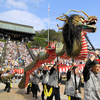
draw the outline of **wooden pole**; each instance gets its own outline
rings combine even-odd
[[[86,33],[85,37],[91,46],[94,51],[96,51],[96,50],[90,41]],[[99,60],[100,58],[100,56],[98,55]]]
[[[74,70],[74,74],[75,86],[75,90],[77,90],[78,89],[76,79],[75,68]],[[76,62],[74,61],[76,60],[72,58],[72,63]]]
[[[58,85],[59,83],[59,65],[57,65],[58,73]],[[57,57],[57,64],[58,62],[58,55]]]

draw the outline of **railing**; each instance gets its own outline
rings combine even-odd
[[[6,46],[7,44],[5,40],[5,44],[3,49],[2,56],[0,59],[0,67],[3,67],[3,62],[5,61],[6,51]]]
[[[34,61],[36,57],[37,56],[33,55],[32,51],[31,51],[27,45],[28,44],[25,44],[27,49],[28,49],[30,55],[33,60]]]

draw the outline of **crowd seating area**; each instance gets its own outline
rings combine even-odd
[[[9,69],[18,68],[22,68],[27,66],[33,61],[27,49],[25,44],[18,42],[13,41],[9,41],[7,42],[6,51],[6,55],[4,63],[5,67]]]
[[[7,41],[6,44],[5,60],[3,62],[3,66],[0,67],[2,67],[6,70],[10,70],[11,74],[14,70],[14,69],[18,68],[19,69],[23,68],[27,66],[32,62],[33,62],[33,61],[29,53],[28,49],[27,49],[25,44],[23,43],[18,42],[14,41]],[[15,76],[17,77],[21,77],[23,74],[23,72],[22,74],[20,70],[18,74],[17,72]],[[4,44],[3,42],[0,42],[0,50],[3,50]],[[2,51],[1,52],[2,54]]]
[[[19,58],[19,64],[20,62],[22,66],[26,67],[27,66],[32,62],[33,62],[33,61],[29,53],[28,49],[27,49],[25,44],[21,43],[18,43],[18,48],[20,57]]]
[[[17,60],[18,57],[17,46],[16,42],[8,41],[7,45],[6,46],[6,54],[4,63],[4,67],[8,69],[12,69],[16,66],[17,68],[18,64],[18,58]]]

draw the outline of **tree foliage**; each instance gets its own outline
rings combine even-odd
[[[36,32],[36,38],[35,36],[33,43],[32,41],[32,45],[41,46],[43,47],[47,45],[48,37],[48,30],[44,30],[44,29],[40,31],[36,31],[35,34]],[[49,41],[54,41],[61,42],[63,39],[62,32],[56,32],[55,30],[51,29],[49,31]]]
[[[40,37],[36,37],[32,43],[33,46],[41,47],[39,46],[43,47],[47,46],[47,43],[45,39]]]

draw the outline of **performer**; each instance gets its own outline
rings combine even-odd
[[[67,81],[65,87],[65,92],[64,95],[65,93],[68,97],[68,100],[81,100],[81,96],[80,93],[81,93],[80,89],[81,85],[80,76],[77,74],[79,74],[79,70],[77,66],[76,65],[75,67],[73,62],[72,65],[68,71],[67,74]]]
[[[47,96],[47,100],[52,100],[53,98],[53,96],[55,96],[55,100],[60,100],[60,94],[59,90],[60,86],[61,82],[60,84],[61,80],[61,76],[58,74],[58,70],[57,65],[58,67],[58,62],[56,62],[52,68],[51,68],[49,76],[49,80],[48,84],[49,88],[53,88],[52,94],[48,97]],[[59,75],[59,77],[57,76]]]
[[[52,66],[48,66],[48,70],[46,66],[45,65],[43,71],[42,74],[43,72],[42,80],[43,90],[41,95],[42,99],[43,100],[44,100],[44,85],[46,85],[46,87],[49,80],[49,74],[51,67]]]
[[[10,78],[5,82],[3,83],[6,84],[4,91],[10,92],[11,86],[11,79]],[[10,75],[10,71],[8,71],[10,70],[6,71],[5,75],[4,73],[3,76],[9,76]]]
[[[84,77],[84,100],[100,100],[100,78],[99,74],[100,70],[100,65],[95,59],[95,57],[98,57],[96,56],[100,54],[98,51],[95,51],[95,54],[87,61],[85,66],[84,69],[83,73]]]
[[[31,80],[32,84],[32,89],[33,97],[38,98],[37,95],[37,91],[41,92],[40,91],[39,86],[38,85],[41,80],[40,78],[42,75],[41,76],[41,71],[42,70],[38,69],[36,74],[35,72],[32,73],[33,77]]]

